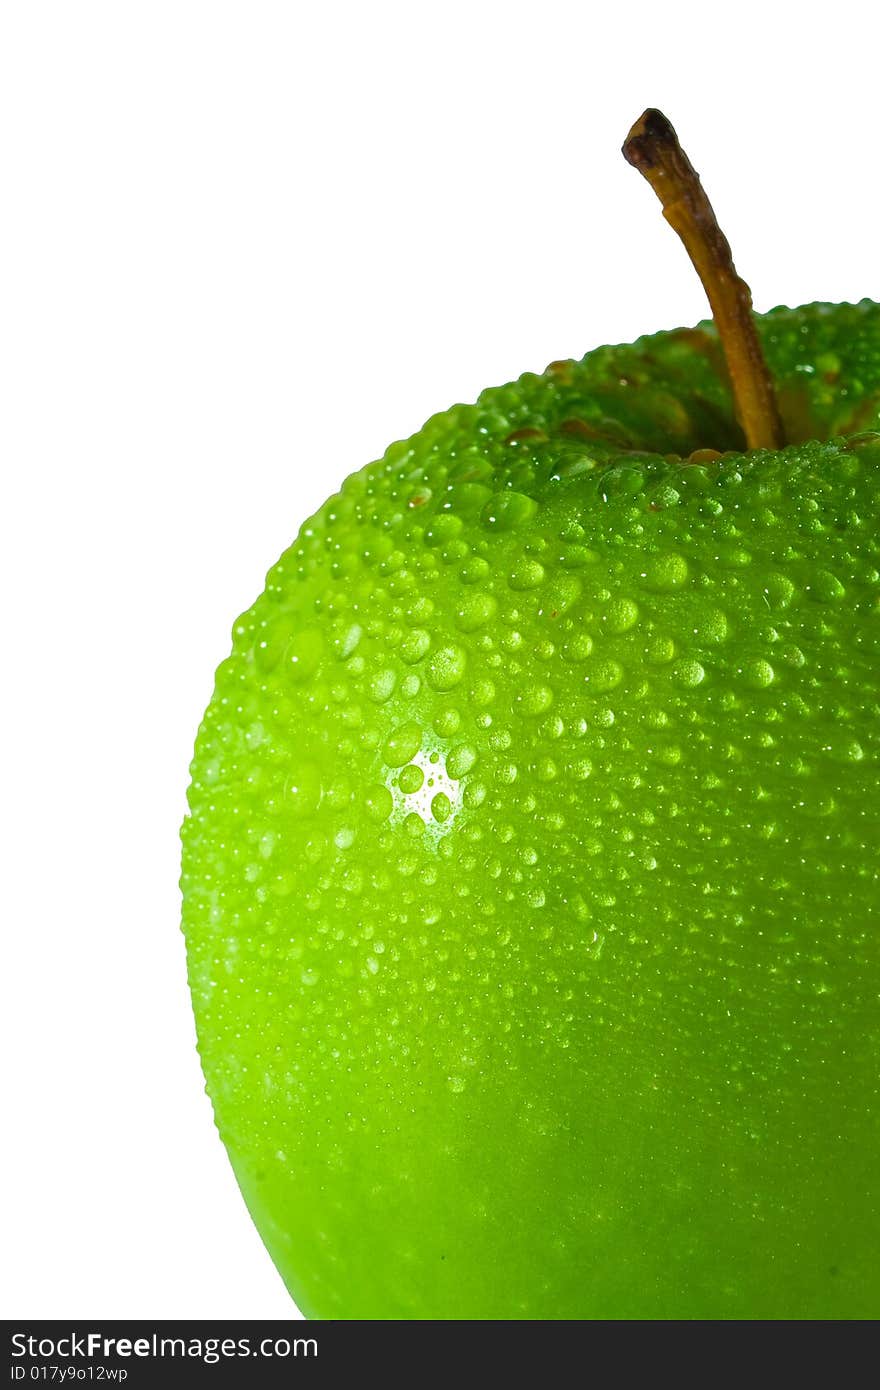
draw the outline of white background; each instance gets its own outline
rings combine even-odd
[[[618,153],[629,125],[648,103],[667,109],[706,184],[758,306],[880,295],[876,213],[876,24],[867,5],[631,3],[614,8],[577,0],[363,3],[6,1],[0,23],[0,428],[2,432],[3,988],[3,1315],[35,1317],[249,1317],[290,1315],[293,1307],[248,1218],[214,1129],[196,1058],[178,919],[178,839],[192,740],[235,616],[255,598],[267,568],[339,480],[450,403],[558,357],[704,317],[704,298],[649,189]]]

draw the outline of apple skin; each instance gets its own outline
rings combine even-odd
[[[776,309],[758,322],[792,442],[782,453],[743,453],[711,325],[604,349],[458,405],[344,483],[270,572],[265,592],[239,621],[197,740],[184,836],[184,925],[200,1052],[219,1130],[256,1225],[292,1294],[308,1317],[356,1319],[865,1319],[879,1316],[880,839],[880,305]]]

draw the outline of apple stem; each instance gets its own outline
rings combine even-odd
[[[656,109],[647,109],[631,129],[623,146],[624,157],[647,179],[662,204],[664,216],[681,239],[706,291],[730,374],[736,411],[750,449],[783,447],[784,433],[773,385],[756,329],[749,286],[736,273],[730,248],[696,172],[680,144],[675,131],[668,119]]]

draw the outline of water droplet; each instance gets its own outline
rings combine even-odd
[[[447,545],[457,537],[463,528],[463,522],[460,516],[445,513],[431,518],[431,523],[424,536],[425,544],[430,547],[439,547]]]
[[[420,726],[413,721],[408,721],[394,730],[386,741],[383,751],[383,759],[390,767],[400,767],[409,762],[420,749],[422,733]]]
[[[719,563],[731,569],[741,569],[746,568],[752,564],[752,554],[747,550],[737,545],[723,545],[718,548],[717,554]]]
[[[394,691],[396,683],[396,672],[392,669],[384,669],[374,674],[370,680],[368,688],[371,700],[379,704],[383,703],[389,699]]]
[[[604,617],[604,621],[607,631],[614,634],[621,634],[630,630],[637,624],[639,617],[639,607],[631,598],[621,597],[611,601]]]
[[[706,673],[704,668],[698,661],[685,659],[677,663],[673,670],[672,674],[677,683],[687,688],[699,686],[705,678]]]
[[[658,760],[663,764],[667,766],[676,766],[681,761],[682,753],[680,746],[668,743],[662,743],[657,746],[656,752]]]
[[[401,658],[407,664],[416,664],[425,656],[431,645],[431,639],[429,634],[425,629],[415,628],[406,634],[402,641],[399,649]]]
[[[433,722],[433,728],[438,735],[445,738],[452,736],[457,732],[461,725],[461,714],[455,707],[447,707],[440,711]]]
[[[609,660],[597,662],[589,668],[584,678],[590,689],[595,692],[602,693],[612,690],[620,684],[624,675],[623,667],[617,661]]]
[[[827,746],[827,750],[836,761],[847,763],[858,763],[864,759],[864,750],[860,742],[854,737],[844,734],[839,734],[832,737]]]
[[[582,545],[570,545],[565,550],[561,558],[561,563],[564,569],[578,569],[596,562],[599,558],[598,551]]]
[[[428,669],[427,680],[433,689],[440,692],[451,690],[460,682],[464,675],[467,663],[467,655],[463,648],[450,644],[438,650],[431,659]]]
[[[550,708],[554,698],[552,688],[546,685],[537,684],[525,688],[517,698],[518,707],[523,714],[533,716],[543,713]]]
[[[543,604],[543,612],[553,620],[568,611],[581,595],[583,588],[582,582],[578,577],[571,575],[557,575],[552,584],[546,593]]]
[[[581,454],[564,460],[556,469],[556,476],[562,479],[570,479],[594,472],[597,467],[597,460],[586,454]]]
[[[479,709],[484,708],[489,705],[494,701],[496,693],[496,688],[494,682],[489,679],[484,678],[476,682],[472,691],[472,696],[473,704]]]
[[[475,591],[463,596],[456,617],[456,622],[461,631],[468,633],[475,631],[492,620],[497,610],[497,602],[491,594],[480,591]]]
[[[471,780],[467,785],[464,792],[463,800],[463,804],[469,808],[473,809],[482,805],[486,798],[487,794],[487,789],[484,784]]]
[[[338,659],[346,661],[355,653],[364,631],[358,623],[352,623],[346,627],[337,638],[334,644]],[[286,655],[287,659],[295,666],[297,661],[306,659],[290,654],[297,651],[297,643],[306,638],[305,632],[300,639],[295,639],[291,649]],[[310,673],[307,665],[306,674]]]
[[[775,673],[770,663],[763,659],[757,659],[743,666],[742,671],[743,678],[750,687],[756,689],[768,688],[774,681]]]
[[[726,614],[719,608],[707,608],[698,613],[694,626],[694,635],[705,641],[722,642],[727,638],[729,629]]]
[[[784,610],[789,606],[796,592],[795,585],[788,576],[781,574],[771,574],[767,579],[763,591],[771,608],[775,610]]]
[[[664,665],[673,660],[676,653],[676,647],[672,638],[664,635],[655,635],[648,643],[645,650],[646,660],[655,665]]]
[[[418,764],[410,763],[403,768],[398,779],[400,790],[406,795],[412,795],[419,791],[424,781],[424,771]]]
[[[565,644],[564,653],[570,661],[577,662],[585,660],[591,653],[593,649],[593,639],[587,632],[579,631]]]
[[[534,517],[539,508],[538,503],[532,498],[520,493],[510,491],[497,494],[489,499],[482,511],[481,520],[487,529],[502,532],[512,530],[523,526]]]
[[[444,505],[456,514],[455,520],[476,515],[484,508],[491,498],[490,488],[476,482],[464,480],[455,482],[447,491]]]
[[[462,566],[459,572],[459,577],[464,584],[478,584],[487,579],[491,571],[488,561],[481,556],[471,556]]]
[[[352,798],[351,780],[344,774],[337,774],[326,788],[324,794],[327,804],[333,809],[340,810],[345,808],[350,802]]]
[[[244,737],[247,748],[252,751],[256,749],[262,745],[266,739],[266,732],[263,724],[259,721],[255,721],[245,730]]]
[[[820,570],[815,576],[814,581],[808,586],[808,591],[815,600],[825,603],[836,602],[843,598],[846,592],[844,585],[834,574],[827,570]]]
[[[689,575],[689,568],[686,559],[678,553],[673,552],[656,556],[649,563],[643,576],[647,587],[655,591],[664,592],[679,589],[686,583]]]
[[[450,751],[446,761],[447,772],[450,777],[457,780],[466,775],[473,767],[477,760],[477,752],[471,745],[460,745]]]
[[[802,668],[806,663],[806,658],[803,652],[799,647],[793,645],[789,645],[781,648],[779,652],[780,659],[786,664],[797,669]]]
[[[516,564],[508,577],[508,583],[513,591],[528,591],[539,587],[547,576],[544,567],[539,561],[523,556]]]
[[[446,794],[441,792],[436,794],[431,801],[431,812],[434,820],[441,824],[448,820],[451,814],[453,808],[450,799]]]

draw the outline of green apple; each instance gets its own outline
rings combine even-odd
[[[781,448],[753,448],[727,336],[710,323],[557,363],[446,412],[342,484],[270,572],[264,593],[240,620],[198,736],[184,837],[184,923],[199,1045],[218,1126],[251,1213],[289,1289],[308,1317],[383,1319],[848,1319],[880,1316],[880,1185],[878,1181],[880,1014],[880,304],[780,308],[753,320],[772,382]]]

